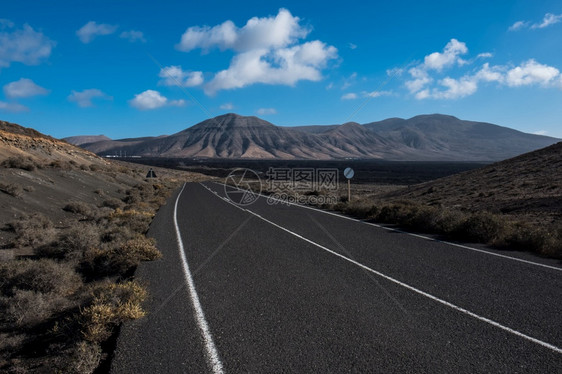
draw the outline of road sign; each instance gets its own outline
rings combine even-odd
[[[349,167],[344,170],[344,176],[348,179],[352,179],[354,175],[354,170],[351,168]]]
[[[344,170],[344,175],[346,179],[347,177],[348,183],[348,204],[351,200],[350,181],[352,177],[353,179],[354,174],[354,170],[352,168],[348,167]]]

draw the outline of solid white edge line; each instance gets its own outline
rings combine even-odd
[[[562,271],[562,267],[558,267],[539,263],[519,258],[496,253],[451,242],[437,239],[422,235],[412,233],[394,228],[384,226],[350,217],[316,208],[290,202],[286,202],[273,198],[271,199],[278,201],[283,204],[288,204],[297,207],[313,210],[325,214],[331,215],[340,218],[362,223],[383,229],[388,231],[392,231],[427,240],[441,243],[485,254],[519,262],[542,267],[558,271]],[[267,200],[271,197],[261,194],[257,194]],[[212,182],[221,185],[226,186],[228,185],[216,182]],[[237,187],[229,186],[235,188]]]
[[[311,244],[332,254],[361,268],[396,284],[453,309],[503,330],[549,349],[557,353],[562,354],[562,349],[551,344],[532,337],[485,317],[453,304],[407,284],[373,269],[354,260],[340,254],[315,242],[285,228],[247,209],[242,208],[232,202],[227,200],[228,203],[239,209],[247,212],[276,227],[294,236]],[[212,193],[213,191],[209,188],[201,183],[200,184]]]
[[[213,373],[220,374],[225,372],[217,350],[211,334],[209,326],[204,314],[195,286],[185,253],[184,247],[177,219],[177,210],[180,197],[185,188],[185,182],[176,199],[174,209],[174,223],[178,247],[180,254],[184,276],[189,290],[189,295],[193,305],[196,321],[201,333],[204,343],[208,363]]]

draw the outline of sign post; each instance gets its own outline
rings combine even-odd
[[[350,181],[353,178],[354,174],[354,170],[351,168],[349,167],[344,170],[344,175],[346,179],[347,177],[348,187],[348,204],[351,200]]]

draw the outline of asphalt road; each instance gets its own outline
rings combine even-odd
[[[562,268],[559,262],[524,254],[493,251],[470,245],[463,247],[428,239],[307,208],[268,203],[263,196],[251,205],[240,208],[226,201],[224,185],[189,183],[159,211],[150,229],[164,255],[163,260],[141,264],[136,276],[148,285],[151,297],[147,304],[148,317],[123,325],[112,364],[112,373],[177,373],[242,372],[265,373],[300,372],[337,373],[343,372],[472,373],[479,372],[510,373],[562,373]]]

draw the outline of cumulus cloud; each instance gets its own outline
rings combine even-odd
[[[528,22],[524,21],[517,21],[508,28],[508,31],[515,31],[519,30],[528,26]]]
[[[145,43],[146,41],[143,32],[135,30],[130,30],[128,31],[124,31],[120,34],[120,38],[126,39],[130,42],[137,42]]]
[[[536,85],[543,87],[555,87],[562,88],[562,75],[557,68],[539,63],[533,59],[525,61],[518,66],[492,65],[485,63],[479,68],[465,73],[459,78],[448,76],[440,78],[434,76],[439,74],[444,67],[462,66],[473,63],[479,58],[489,58],[493,55],[487,52],[477,55],[476,59],[460,62],[458,55],[469,52],[465,44],[452,39],[445,48],[443,53],[426,55],[425,60],[408,70],[409,78],[405,82],[405,86],[415,98],[421,100],[430,98],[437,99],[457,99],[474,94],[481,83],[495,83],[499,85],[514,87]]]
[[[22,98],[34,96],[39,95],[46,95],[50,91],[36,84],[32,80],[25,78],[21,78],[20,80],[16,81],[6,84],[3,88],[5,96],[11,98]]]
[[[205,93],[212,95],[221,90],[228,89],[240,88],[257,83],[294,86],[300,80],[318,81],[322,79],[320,69],[324,67],[327,61],[337,56],[337,51],[334,47],[328,46],[324,43],[319,41],[313,41],[296,46],[269,51],[264,49],[259,49],[241,53],[233,58],[228,69],[218,72],[214,77],[205,87]]]
[[[93,106],[92,100],[98,98],[109,100],[113,99],[98,89],[86,89],[82,91],[76,91],[72,90],[71,94],[67,98],[69,101],[77,103],[78,106],[83,107],[89,107]]]
[[[237,27],[232,21],[226,21],[219,25],[213,27],[205,26],[201,27],[197,26],[188,28],[176,46],[178,50],[188,52],[200,48],[204,53],[217,47],[220,51],[231,50],[237,52],[230,62],[229,67],[216,73],[212,79],[204,86],[205,94],[213,95],[220,90],[242,88],[255,83],[288,85],[292,86],[301,80],[318,81],[322,79],[321,69],[325,68],[329,60],[337,58],[337,49],[317,40],[304,43],[298,42],[309,34],[310,28],[300,25],[300,17],[295,17],[287,9],[280,9],[277,15],[263,18],[253,17],[241,28]]]
[[[270,115],[277,114],[277,110],[274,108],[261,108],[256,111],[256,113],[259,115]]]
[[[241,28],[236,27],[234,23],[230,20],[211,28],[207,26],[201,27],[196,26],[188,28],[186,32],[182,35],[180,43],[175,47],[180,50],[186,52],[199,48],[205,51],[217,46],[221,50],[231,49],[240,52],[261,49],[277,48],[293,44],[298,39],[306,37],[310,30],[300,25],[298,17],[293,17],[289,11],[285,9],[280,9],[277,16],[260,18],[254,17],[247,21],[246,25]]]
[[[547,86],[556,85],[560,79],[560,71],[556,68],[538,63],[535,60],[531,59],[516,67],[509,70],[506,75],[506,82],[508,86],[520,86],[538,84],[538,85]]]
[[[0,101],[0,109],[1,111],[12,112],[20,112],[29,111],[29,108],[23,105],[17,103],[11,102],[6,102]]]
[[[558,15],[557,15],[550,13],[546,13],[541,23],[534,24],[530,27],[533,29],[541,28],[545,28],[554,24],[559,23],[562,19],[562,14]]]
[[[348,93],[343,95],[342,95],[341,99],[344,100],[351,100],[359,98],[357,97],[359,96],[355,93]]]
[[[82,42],[86,44],[91,42],[95,37],[100,36],[112,34],[117,30],[118,26],[114,25],[104,24],[99,24],[93,21],[91,21],[82,26],[78,31],[77,29],[76,34]]]
[[[453,38],[447,44],[442,52],[434,52],[429,55],[425,56],[423,65],[425,69],[429,70],[433,69],[434,70],[441,71],[443,68],[448,67],[456,63],[460,65],[464,64],[466,62],[458,56],[468,53],[468,49],[465,43],[461,42]]]
[[[355,50],[357,47],[357,45],[353,43],[348,43],[348,47],[353,50]]]
[[[203,74],[201,71],[183,71],[181,66],[169,66],[161,69],[158,77],[162,78],[159,84],[170,86],[192,87],[201,85],[204,81]]]
[[[187,103],[184,99],[174,100],[169,100],[159,92],[154,90],[147,90],[139,94],[135,95],[135,97],[129,101],[130,105],[140,110],[149,110],[156,109],[167,106],[176,106],[181,107],[186,105]]]
[[[222,104],[220,107],[221,110],[230,110],[234,109],[234,105],[231,103],[224,103],[226,104]]]
[[[40,32],[36,31],[26,23],[21,29],[13,29],[14,25],[11,21],[3,19],[0,34],[0,67],[9,67],[12,62],[19,62],[28,65],[37,65],[50,56],[52,49],[56,43]]]

